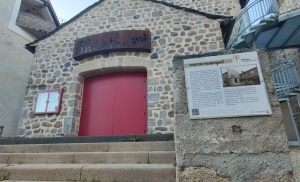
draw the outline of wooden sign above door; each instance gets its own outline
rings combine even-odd
[[[99,54],[115,52],[146,52],[151,53],[151,35],[149,30],[123,30],[121,31],[107,32],[105,33],[97,34],[78,39],[75,41],[74,48],[73,57],[76,61],[87,57]]]

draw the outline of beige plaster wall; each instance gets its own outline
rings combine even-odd
[[[190,13],[150,1],[138,0],[126,0],[114,1],[106,0],[101,3],[84,14],[46,39],[39,41],[36,45],[36,50],[28,84],[35,85],[46,84],[46,88],[40,88],[32,87],[28,89],[24,100],[18,132],[18,136],[23,137],[45,137],[56,136],[77,135],[80,122],[81,103],[84,81],[80,70],[88,71],[85,67],[91,70],[96,70],[100,74],[106,69],[118,71],[121,68],[141,66],[147,69],[148,77],[148,133],[172,133],[174,130],[174,106],[172,64],[172,60],[175,55],[180,55],[199,54],[224,49],[220,24],[217,20],[207,18],[198,14]],[[150,29],[151,35],[152,53],[143,53],[131,52],[115,53],[93,56],[76,62],[72,57],[74,46],[74,41],[79,38],[104,32],[123,30],[132,30],[143,30]],[[38,116],[33,114],[34,103],[38,89],[53,88],[58,88],[63,87],[65,91],[63,98],[61,113],[58,115],[51,114]],[[55,78],[54,82],[50,81],[53,74]],[[151,64],[147,66],[143,62],[150,62]]]
[[[8,28],[9,21],[12,15],[13,9],[15,4],[15,0],[7,0],[0,4],[0,13],[1,11],[0,22],[1,25],[0,30],[0,60],[1,64],[0,69],[0,84],[1,82],[0,91],[0,126],[4,126],[2,137],[14,137],[16,133],[20,116],[20,112],[24,98],[25,88],[33,58],[33,54],[24,49],[25,44],[29,43],[29,41],[10,30]]]

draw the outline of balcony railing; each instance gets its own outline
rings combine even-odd
[[[33,29],[41,31],[47,32],[47,33],[55,29],[56,27],[55,23],[51,21],[47,20],[44,19],[29,13],[23,12],[20,11],[17,18],[16,23],[19,25],[27,27]]]
[[[299,11],[300,5],[300,1],[298,0],[282,0],[280,3],[280,8],[278,8],[278,4],[277,4],[276,0],[258,0],[254,1],[249,1],[253,3],[248,4],[236,18],[235,21],[229,40],[226,46],[226,49],[230,49],[237,40],[241,39],[243,35],[247,34],[251,29],[252,26],[259,24],[261,20],[266,19],[272,16],[286,15]]]
[[[300,82],[294,62],[290,60],[286,60],[288,61],[284,61],[276,65],[271,65],[272,71],[272,75],[274,86],[275,89],[278,97],[283,97],[289,95],[289,93],[291,93],[296,92],[292,90],[300,86]]]

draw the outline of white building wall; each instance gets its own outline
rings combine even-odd
[[[0,4],[0,10],[1,14],[0,19],[1,26],[0,27],[0,48],[0,64],[1,62],[0,71],[0,127],[4,127],[2,137],[14,137],[16,134],[17,126],[25,92],[25,88],[27,81],[33,58],[33,54],[32,54],[24,48],[24,45],[30,42],[36,38],[31,36],[18,26],[14,24],[17,15],[16,13],[20,5],[21,0],[5,0],[5,4],[4,2]],[[13,20],[10,22],[8,21]]]

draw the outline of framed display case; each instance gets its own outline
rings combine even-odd
[[[60,111],[62,98],[63,90],[62,88],[57,88],[59,89],[55,89],[43,90],[39,91],[36,100],[36,102],[34,110],[34,114],[42,114],[55,113],[59,113]]]

